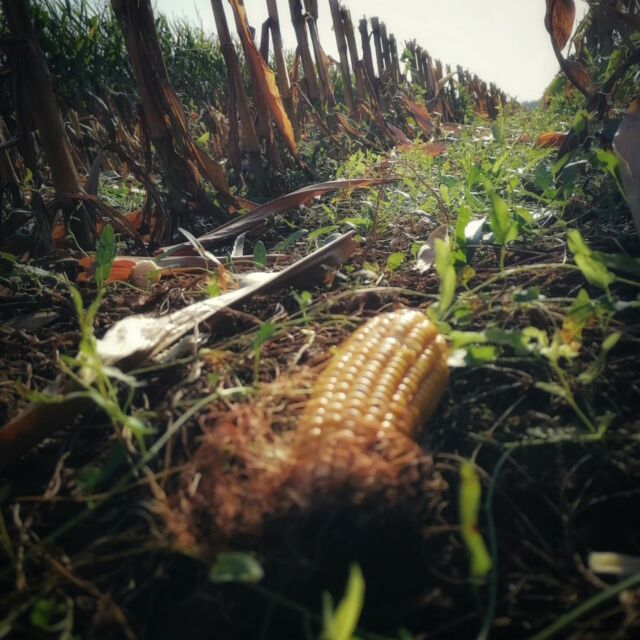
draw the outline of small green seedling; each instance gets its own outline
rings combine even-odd
[[[472,579],[478,581],[484,579],[492,568],[492,560],[481,535],[478,529],[479,512],[481,504],[481,484],[474,465],[471,461],[463,460],[460,469],[459,510],[460,524],[462,537],[466,546],[470,562],[470,575]]]
[[[252,347],[254,364],[254,386],[257,386],[259,381],[259,371],[261,355],[261,349],[264,343],[268,341],[272,337],[276,330],[276,325],[267,322],[261,325],[254,339]]]

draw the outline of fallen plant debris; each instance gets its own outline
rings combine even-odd
[[[321,280],[324,275],[322,267],[338,267],[353,251],[352,233],[347,233],[279,272],[268,274],[258,282],[191,305],[167,315],[156,318],[145,316],[130,316],[113,325],[103,338],[87,346],[104,367],[116,367],[123,372],[138,368],[165,351],[184,335],[215,314],[256,294],[293,284],[298,280],[305,282]],[[79,371],[77,379],[69,384],[57,384],[50,392],[55,400],[49,403],[46,398],[28,408],[15,419],[0,428],[0,470],[6,466],[16,462],[19,456],[57,429],[72,421],[76,414],[92,401],[91,394],[82,393],[95,381],[95,373],[88,364]]]
[[[0,638],[266,638],[385,639],[636,638],[640,624],[639,460],[640,252],[637,230],[637,138],[640,6],[635,1],[593,0],[579,25],[574,0],[547,0],[544,24],[561,68],[538,105],[522,105],[462,67],[443,64],[415,41],[400,43],[378,17],[353,22],[347,5],[290,0],[288,11],[267,0],[268,20],[253,34],[251,3],[214,1],[201,29],[154,14],[152,3],[5,0],[0,21],[0,230]],[[330,14],[340,61],[328,58],[319,25]],[[282,34],[291,18],[298,48],[285,52]]]

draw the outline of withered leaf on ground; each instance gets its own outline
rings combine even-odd
[[[158,270],[161,277],[168,275],[174,275],[179,272],[215,269],[220,262],[224,264],[231,263],[234,267],[241,266],[250,266],[254,264],[252,256],[214,256],[215,261],[199,255],[188,255],[186,256],[173,256],[152,258],[136,256],[120,256],[115,258],[106,281],[108,283],[131,280],[135,266],[143,262],[153,262]],[[81,269],[75,281],[80,284],[90,282],[95,275],[96,265],[94,256],[87,256],[76,261]],[[273,253],[266,256],[267,266],[273,266],[289,259],[283,254]]]
[[[560,50],[564,49],[571,35],[575,18],[575,4],[574,0],[546,0],[546,12],[544,21],[546,29],[550,34],[554,45]]]
[[[343,235],[279,272],[268,274],[257,283],[215,297],[200,301],[165,316],[156,317],[141,315],[127,317],[113,325],[101,340],[97,340],[97,350],[105,365],[116,367],[124,371],[130,371],[163,351],[202,322],[224,309],[243,301],[258,293],[264,293],[293,284],[307,288],[310,282],[325,274],[323,267],[337,267],[352,254],[356,246],[353,237],[353,231]],[[63,381],[53,385],[50,391],[51,395],[66,395],[55,403],[35,402],[0,429],[0,470],[16,462],[20,456],[59,429],[70,424],[76,416],[92,403],[78,386]]]
[[[229,222],[198,238],[202,245],[207,248],[211,248],[239,235],[244,232],[250,231],[260,224],[265,219],[299,206],[308,202],[318,196],[333,190],[342,189],[357,189],[377,186],[393,182],[395,178],[361,178],[352,180],[342,179],[313,184],[284,195],[257,207],[250,212]],[[164,248],[165,252],[175,255],[179,253],[192,253],[192,247],[188,242]]]

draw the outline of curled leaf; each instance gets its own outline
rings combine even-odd
[[[410,113],[424,134],[428,136],[432,133],[435,127],[431,118],[425,106],[414,102],[404,95],[402,98],[402,103],[406,110]]]
[[[421,273],[425,273],[430,270],[435,260],[435,242],[437,238],[446,242],[448,241],[448,229],[447,225],[443,225],[436,228],[429,236],[426,243],[417,251],[415,269]]]
[[[130,316],[115,323],[96,344],[97,352],[105,366],[117,367],[125,373],[164,351],[199,324],[222,310],[245,300],[258,293],[264,293],[288,285],[308,286],[310,281],[324,275],[326,266],[337,267],[354,252],[353,231],[324,246],[279,272],[270,274],[249,286],[197,302],[177,311],[158,317],[143,315]],[[0,470],[13,463],[24,453],[60,428],[71,424],[75,417],[92,402],[77,386],[63,383],[51,387],[49,395],[33,403],[17,416],[0,428]],[[55,405],[45,400],[53,395],[57,398]]]
[[[540,134],[536,141],[536,146],[542,148],[560,148],[565,141],[568,134],[563,132],[555,132],[551,131]]]
[[[546,0],[546,12],[544,21],[546,29],[550,34],[554,45],[559,50],[564,49],[571,35],[575,18],[575,4],[574,0]]]
[[[586,68],[580,63],[574,60],[566,60],[566,71],[572,82],[573,82],[584,92],[590,93],[592,89],[592,86],[589,74]]]
[[[273,216],[307,203],[315,197],[333,190],[342,189],[356,189],[377,186],[394,182],[394,178],[361,178],[352,180],[342,179],[312,184],[280,197],[257,207],[249,213],[237,218],[198,238],[201,244],[207,248],[218,245],[241,233],[253,230],[266,219]],[[185,253],[190,253],[194,250],[188,242],[170,247],[165,247],[163,257],[170,254]]]
[[[274,73],[268,66],[255,44],[250,32],[244,5],[238,0],[229,0],[234,16],[237,28],[252,76],[253,81],[258,85],[254,88],[261,93],[273,119],[293,157],[298,158],[297,147],[291,122],[285,110],[276,81]]]

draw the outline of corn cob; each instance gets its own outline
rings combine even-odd
[[[414,439],[419,429],[435,410],[448,381],[448,347],[435,326],[424,314],[416,310],[404,309],[379,315],[364,324],[345,342],[318,379],[299,422],[295,443],[298,453],[303,449],[310,452],[325,438],[334,439],[338,432],[347,437],[349,432],[359,435],[369,432],[398,432]]]
[[[386,526],[397,517],[410,524],[396,528],[400,537],[421,531],[447,487],[434,468],[432,458],[415,441],[420,429],[436,407],[448,381],[448,347],[434,325],[419,311],[407,309],[378,315],[358,329],[339,349],[317,380],[291,440],[269,431],[269,419],[254,408],[245,414],[238,414],[230,431],[217,427],[208,435],[195,458],[202,477],[199,487],[202,500],[186,499],[186,524],[181,534],[210,545],[211,523],[219,539],[232,539],[238,536],[261,537],[266,530],[273,539],[283,539],[280,527],[285,527],[288,542],[297,535],[306,542],[309,531],[317,531],[318,518],[339,521],[347,537],[358,539],[360,530],[370,537],[372,527]],[[186,483],[190,488],[193,478],[190,472]]]

